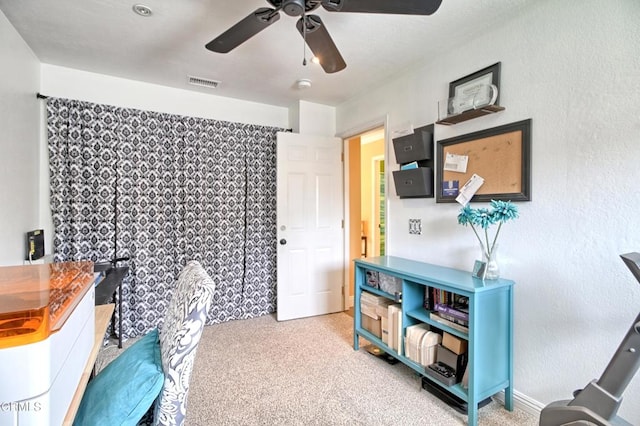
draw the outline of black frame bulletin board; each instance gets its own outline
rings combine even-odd
[[[531,119],[521,121],[512,123],[439,141],[437,147],[436,186],[436,203],[456,202],[456,194],[450,194],[444,195],[444,184],[457,180],[459,189],[470,179],[473,174],[477,174],[484,179],[484,183],[470,201],[475,202],[485,202],[493,200],[514,201],[531,201]],[[466,171],[462,172],[444,170],[444,160],[448,154],[466,156],[468,160]]]

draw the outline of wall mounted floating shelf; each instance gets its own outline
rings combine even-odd
[[[505,107],[500,106],[496,105],[488,105],[477,109],[473,109],[465,111],[459,114],[448,116],[436,122],[436,124],[447,125],[454,125],[459,123],[486,115],[496,113],[505,110]]]

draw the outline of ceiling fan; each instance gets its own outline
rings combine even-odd
[[[346,64],[319,16],[309,13],[321,6],[329,12],[348,12],[416,15],[431,15],[439,8],[442,0],[267,0],[274,8],[259,8],[214,39],[205,45],[207,49],[219,53],[227,53],[280,19],[280,10],[290,16],[301,16],[296,25],[298,30],[326,73],[335,73],[345,68]]]

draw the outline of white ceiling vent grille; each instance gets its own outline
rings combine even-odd
[[[189,76],[188,78],[188,82],[189,84],[208,88],[214,89],[218,87],[218,85],[222,82],[218,81],[199,77]]]

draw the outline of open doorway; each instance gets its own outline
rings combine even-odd
[[[347,174],[349,179],[348,194],[348,217],[349,229],[345,231],[348,237],[349,269],[349,302],[347,307],[353,306],[354,284],[354,270],[353,259],[365,257],[381,256],[385,254],[386,234],[386,189],[385,166],[385,146],[384,127],[379,127],[349,138],[345,141],[348,152]]]
[[[372,158],[372,178],[373,185],[371,189],[373,199],[371,203],[372,211],[372,216],[374,219],[369,231],[372,235],[371,248],[370,252],[372,256],[385,256],[386,204],[385,160],[384,155],[378,155]]]

